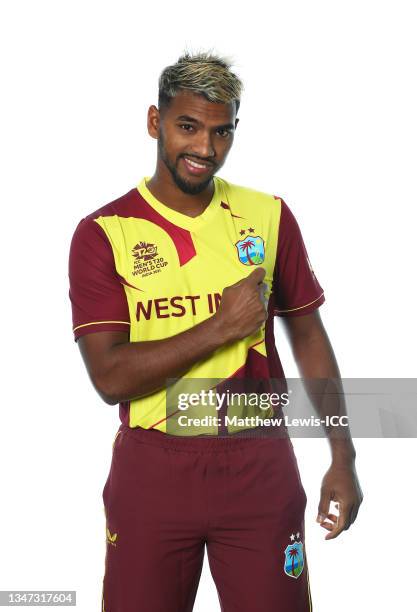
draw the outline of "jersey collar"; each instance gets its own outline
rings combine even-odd
[[[221,197],[221,179],[215,176],[213,177],[214,185],[214,191],[213,196],[203,213],[196,217],[192,217],[174,210],[161,202],[151,193],[147,186],[147,183],[151,177],[144,177],[137,186],[138,193],[146,200],[149,205],[161,215],[174,224],[188,230],[196,230],[212,218],[216,211],[220,209]]]

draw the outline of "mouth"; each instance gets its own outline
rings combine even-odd
[[[204,174],[213,167],[213,164],[209,163],[196,162],[196,161],[190,158],[186,157],[182,157],[183,162],[188,172],[193,175],[200,175]]]

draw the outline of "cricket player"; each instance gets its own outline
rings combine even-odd
[[[160,74],[158,104],[149,106],[147,121],[148,134],[157,141],[157,159],[153,176],[144,176],[135,188],[80,220],[70,246],[69,275],[74,334],[94,388],[106,403],[119,406],[120,425],[113,444],[111,468],[103,491],[107,543],[101,612],[187,612],[192,611],[206,549],[222,612],[312,612],[305,541],[304,522],[306,499],[288,432],[277,420],[259,417],[279,415],[286,402],[272,406],[273,390],[278,402],[289,398],[274,381],[286,381],[274,340],[274,317],[279,316],[285,324],[301,377],[309,381],[340,380],[338,367],[318,310],[324,301],[323,291],[312,269],[297,221],[282,197],[231,183],[218,176],[234,141],[242,84],[227,59],[205,52],[184,55]],[[341,437],[329,435],[332,463],[323,478],[317,520],[327,532],[326,539],[335,538],[354,522],[363,497],[355,470],[355,451],[349,434]],[[225,402],[236,385],[254,389],[270,398],[269,408]],[[275,102],[269,98],[256,119],[266,128]],[[261,163],[268,129],[259,132],[258,148],[250,152]],[[338,516],[330,512],[331,500],[339,504]],[[191,396],[200,383],[207,394]],[[316,410],[323,410],[314,392]]]

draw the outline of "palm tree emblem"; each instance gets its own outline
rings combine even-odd
[[[250,240],[246,240],[242,245],[241,243],[241,248],[246,251],[246,255],[248,259],[250,265],[254,265],[254,263],[251,258],[249,253],[249,249],[253,247],[254,247],[254,242]]]
[[[295,560],[299,555],[297,548],[294,547],[289,550],[289,556],[292,561],[292,565],[291,572],[294,577],[295,575],[294,568]]]
[[[265,257],[265,244],[263,238],[260,236],[249,236],[235,243],[238,253],[239,260],[246,265],[250,266],[257,265],[263,262]]]

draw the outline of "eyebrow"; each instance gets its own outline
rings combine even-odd
[[[179,115],[176,120],[180,120],[185,121],[189,123],[200,124],[200,122],[196,119],[190,116],[186,115]],[[232,123],[228,123],[221,125],[215,126],[217,130],[218,129],[234,129],[235,125]]]

